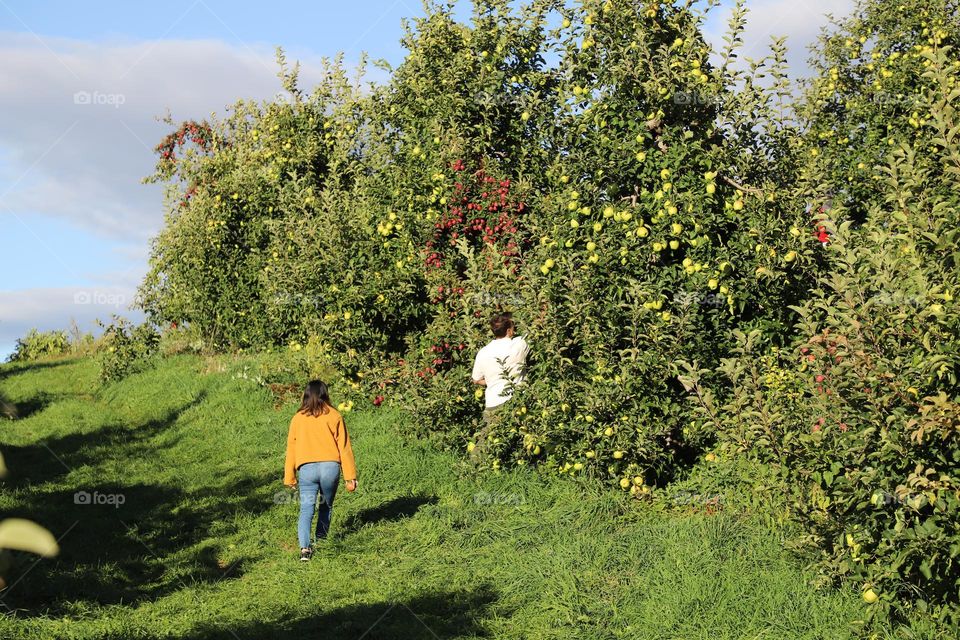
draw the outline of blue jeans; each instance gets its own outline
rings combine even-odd
[[[298,536],[300,548],[310,547],[310,531],[315,509],[317,512],[316,539],[326,538],[330,525],[331,511],[338,486],[340,473],[340,463],[331,461],[307,463],[298,468],[298,482],[300,498],[300,512],[298,526]],[[317,505],[318,494],[320,494],[321,502]]]

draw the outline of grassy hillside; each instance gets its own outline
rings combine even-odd
[[[191,355],[165,359],[157,368],[101,390],[94,361],[87,359],[4,365],[0,370],[0,394],[17,405],[20,419],[1,422],[0,446],[12,470],[0,493],[0,514],[32,517],[60,537],[62,554],[52,561],[22,555],[20,579],[0,595],[8,614],[0,618],[1,638],[287,638],[631,638],[845,638],[864,608],[856,592],[814,590],[808,574],[782,549],[783,534],[732,513],[678,516],[636,507],[621,495],[526,471],[477,475],[455,456],[397,437],[394,427],[405,415],[388,411],[348,415],[362,482],[355,495],[341,489],[334,511],[334,534],[309,564],[296,561],[295,505],[280,483],[284,438],[293,404],[275,410],[269,393],[225,368]],[[107,504],[77,504],[76,492],[85,492]]]

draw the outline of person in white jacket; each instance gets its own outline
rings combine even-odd
[[[515,324],[510,313],[499,313],[491,318],[490,324],[494,339],[482,348],[476,355],[471,379],[476,384],[485,386],[485,402],[484,419],[488,423],[497,412],[512,396],[512,387],[523,383],[524,368],[529,347],[523,337],[515,336]]]

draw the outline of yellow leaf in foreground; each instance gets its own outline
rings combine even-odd
[[[58,544],[50,532],[35,523],[28,520],[16,518],[11,518],[0,522],[0,549],[14,549],[30,552],[49,557],[56,556],[59,552]]]

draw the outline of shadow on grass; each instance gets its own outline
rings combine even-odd
[[[339,528],[339,535],[344,536],[354,533],[364,526],[377,524],[383,522],[395,521],[414,516],[423,506],[435,504],[437,500],[437,496],[404,496],[396,498],[378,506],[362,510],[347,518]]]
[[[172,426],[184,412],[202,403],[207,393],[202,390],[197,396],[183,407],[169,412],[161,418],[136,426],[120,424],[109,424],[90,431],[75,432],[62,436],[46,438],[30,445],[11,445],[0,443],[0,447],[7,461],[9,475],[3,482],[4,487],[17,487],[25,485],[58,481],[73,470],[98,465],[111,458],[127,459],[133,456],[147,456],[155,449],[152,440]],[[44,403],[49,401],[45,394],[41,394],[27,403]]]
[[[0,391],[0,417],[13,420],[26,418],[41,411],[58,398],[50,394],[42,393],[29,400],[21,402],[15,402],[8,400]],[[17,361],[6,363],[0,363],[0,383],[6,378],[19,375],[39,369],[54,368],[64,366],[75,362],[78,358],[61,359],[46,361]]]
[[[10,482],[4,482],[4,488],[12,487],[12,507],[3,517],[26,517],[48,528],[60,542],[61,552],[56,559],[36,561],[35,557],[23,555],[8,587],[0,593],[0,607],[17,611],[18,616],[54,615],[98,605],[129,604],[155,599],[196,583],[214,583],[242,575],[244,559],[225,561],[216,543],[208,542],[229,534],[229,524],[238,512],[261,513],[272,507],[272,477],[233,476],[223,478],[225,484],[187,492],[178,486],[138,483],[67,482],[70,471],[128,460],[156,458],[156,448],[172,446],[169,436],[160,444],[154,439],[172,426],[181,414],[205,399],[202,391],[192,401],[160,418],[138,426],[109,425],[97,430],[50,438],[33,445],[3,448],[11,468]]]
[[[429,640],[433,639],[444,640],[491,637],[482,624],[497,599],[497,593],[487,585],[471,591],[454,591],[430,593],[399,601],[351,605],[309,617],[251,624],[244,626],[218,626],[211,623],[177,640],[266,640],[295,638],[299,640]]]
[[[10,419],[25,419],[36,413],[41,411],[52,403],[53,399],[49,394],[40,394],[29,400],[22,402],[4,402],[4,412]]]
[[[0,379],[7,377],[41,369],[54,368],[64,366],[75,363],[83,358],[83,356],[60,356],[53,359],[0,362]]]

